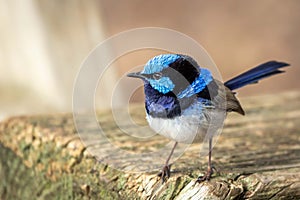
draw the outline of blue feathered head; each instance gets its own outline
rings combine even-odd
[[[135,77],[143,79],[145,82],[150,84],[152,88],[163,94],[171,92],[181,98],[195,94],[205,88],[205,87],[212,79],[211,73],[206,69],[201,69],[194,59],[189,56],[178,54],[163,54],[154,57],[145,64],[144,68],[141,72],[131,73],[127,75],[130,77]]]

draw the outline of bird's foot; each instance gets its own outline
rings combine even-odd
[[[198,183],[200,183],[204,181],[209,181],[211,178],[214,172],[215,170],[216,172],[216,168],[212,166],[213,167],[208,168],[207,172],[202,176],[199,176],[196,181]]]
[[[157,175],[161,178],[162,184],[167,181],[170,176],[171,165],[166,165],[162,168],[161,173],[160,171]]]

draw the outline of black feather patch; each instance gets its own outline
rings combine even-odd
[[[218,89],[219,87],[214,80],[210,82],[202,91],[197,94],[197,98],[198,97],[209,100],[213,100],[214,97],[218,95]]]

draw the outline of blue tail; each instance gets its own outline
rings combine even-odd
[[[225,86],[232,90],[234,90],[242,87],[246,85],[256,83],[261,79],[277,74],[285,72],[278,69],[281,68],[289,66],[289,64],[282,62],[273,61],[269,61],[260,65],[233,78],[224,83]]]

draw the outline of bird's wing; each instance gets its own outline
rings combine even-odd
[[[214,80],[218,87],[217,90],[217,95],[214,96],[212,100],[217,108],[223,109],[227,111],[228,112],[236,112],[242,115],[245,115],[245,113],[234,93],[221,82],[215,79]],[[208,88],[209,90],[211,89],[209,88]],[[213,89],[216,90],[216,88]]]

